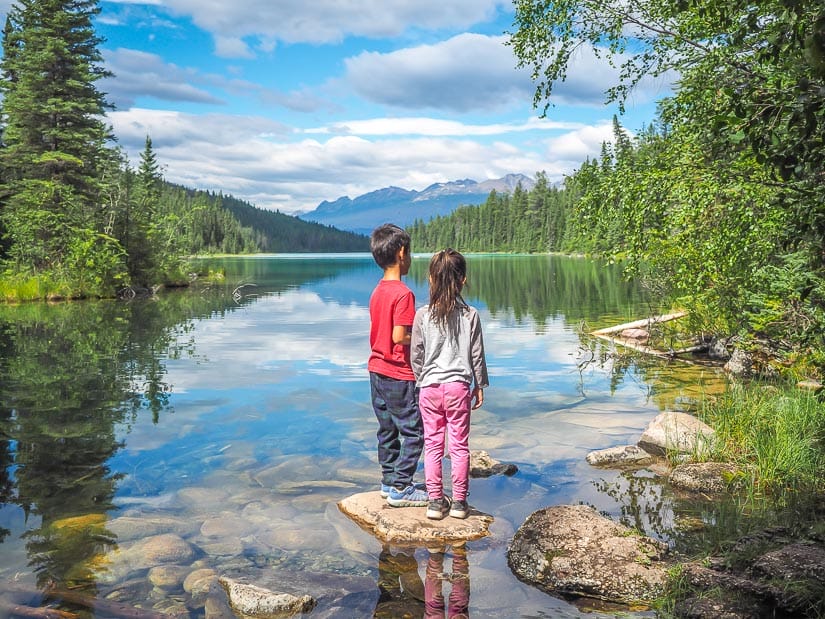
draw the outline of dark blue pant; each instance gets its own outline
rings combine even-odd
[[[371,396],[373,407],[379,426],[377,433],[379,462],[382,470],[382,483],[398,487],[407,487],[412,482],[423,448],[423,427],[418,405],[418,391],[414,381],[397,380],[372,372],[370,376]]]

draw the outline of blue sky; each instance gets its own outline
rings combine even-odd
[[[432,183],[468,178],[481,181],[513,173],[545,172],[551,181],[561,180],[587,157],[597,156],[603,141],[611,139],[614,107],[604,106],[603,91],[615,83],[617,71],[585,50],[577,57],[544,120],[532,105],[534,87],[527,71],[517,69],[512,50],[504,44],[513,22],[512,3],[497,0],[278,0],[117,0],[101,2],[97,23],[105,65],[115,76],[97,83],[116,109],[108,115],[119,144],[136,165],[147,134],[151,137],[166,179],[189,187],[228,193],[259,206],[293,214],[314,209],[320,201],[358,195],[391,185],[420,191]],[[668,94],[666,82],[644,82],[634,93],[620,122],[632,133],[654,119],[655,101]],[[3,15],[12,2],[0,0]]]

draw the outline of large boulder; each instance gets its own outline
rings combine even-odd
[[[489,527],[494,518],[471,507],[466,520],[447,517],[441,520],[433,520],[426,518],[426,507],[393,507],[375,491],[356,494],[346,498],[338,503],[339,510],[382,540],[393,543],[412,543],[445,542],[478,539],[489,535]]]
[[[715,438],[715,431],[709,426],[694,416],[686,413],[667,411],[656,416],[642,434],[637,444],[644,450],[654,455],[665,456],[672,452],[683,454],[694,455],[704,453],[710,449]]]
[[[565,596],[583,596],[621,603],[644,603],[652,601],[662,592],[666,577],[667,565],[664,560],[667,550],[665,543],[642,535],[601,515],[593,507],[582,505],[560,505],[541,509],[530,515],[516,533],[507,551],[508,565],[517,577],[549,593]]]

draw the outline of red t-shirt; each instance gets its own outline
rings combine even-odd
[[[400,280],[380,280],[371,296],[369,305],[371,322],[370,333],[371,352],[368,363],[368,370],[397,380],[415,380],[410,363],[410,347],[393,343],[392,336],[393,327],[397,325],[411,327],[415,316],[415,302],[414,293]]]

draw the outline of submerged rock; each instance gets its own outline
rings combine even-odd
[[[222,576],[219,581],[226,592],[231,608],[245,616],[273,618],[288,617],[300,613],[308,612],[315,607],[316,602],[310,595],[297,596],[285,593],[277,593],[264,588],[238,582]]]
[[[426,507],[391,507],[379,492],[366,492],[353,495],[344,499],[338,503],[339,509],[345,514],[384,541],[395,543],[426,543],[430,541],[449,541],[478,539],[489,535],[489,526],[493,521],[493,517],[471,508],[467,519],[459,519],[447,517],[442,520],[426,519]]]
[[[507,551],[508,566],[518,578],[553,594],[591,597],[619,603],[650,602],[662,592],[666,577],[667,564],[663,561],[668,547],[661,542],[638,534],[633,530],[616,523],[598,513],[594,508],[583,505],[563,505],[540,509],[533,513],[517,531]]]

